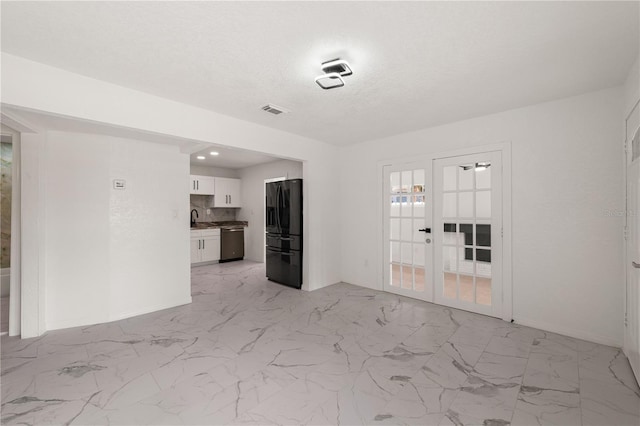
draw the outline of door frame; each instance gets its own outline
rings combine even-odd
[[[636,217],[630,214],[629,197],[629,177],[628,170],[633,163],[633,151],[632,142],[639,131],[640,133],[640,125],[636,123],[637,128],[630,131],[629,126],[629,122],[635,114],[640,116],[640,99],[638,99],[628,113],[624,120],[623,163],[623,177],[624,181],[623,190],[625,219],[624,222],[622,245],[623,243],[623,271],[624,281],[623,304],[623,338],[622,351],[629,359],[632,370],[638,379],[640,379],[640,371],[636,371],[637,359],[633,353],[634,348],[630,348],[628,320],[630,305],[629,297],[630,277],[628,270],[630,263],[635,259],[629,258],[628,252],[629,224],[630,220],[636,220]],[[635,160],[640,161],[640,158]]]
[[[376,227],[376,233],[378,237],[377,252],[377,289],[384,290],[384,269],[386,265],[384,258],[385,233],[384,228],[384,203],[387,198],[384,193],[384,167],[400,163],[409,163],[422,160],[432,162],[436,159],[483,153],[493,151],[501,151],[502,161],[502,240],[503,256],[502,277],[503,281],[502,294],[502,313],[500,318],[510,322],[513,318],[513,278],[512,255],[512,154],[511,141],[498,142],[500,143],[467,147],[443,151],[426,152],[418,155],[382,160],[377,162],[377,195],[376,212],[377,216]]]
[[[11,137],[12,141],[12,204],[11,215],[10,278],[9,311],[9,323],[8,336],[17,336],[21,335],[22,309],[21,303],[22,299],[21,270],[21,132],[6,124],[4,114],[3,117],[3,124],[1,132],[3,136],[5,135]]]

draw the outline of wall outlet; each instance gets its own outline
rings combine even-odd
[[[207,215],[210,215],[211,213],[211,209],[207,209],[206,212]]]

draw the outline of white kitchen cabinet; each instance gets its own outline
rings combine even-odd
[[[207,229],[203,230],[191,230],[191,264],[197,263],[216,261],[220,261],[220,229]]]
[[[216,177],[215,182],[216,194],[214,198],[214,203],[213,207],[220,207],[237,208],[241,207],[241,180],[232,178],[222,178]]]
[[[190,194],[211,195],[215,195],[215,180],[216,178],[208,176],[192,175],[190,177]]]

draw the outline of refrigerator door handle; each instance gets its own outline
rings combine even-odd
[[[276,220],[276,226],[278,230],[278,232],[281,232],[280,211],[280,196],[281,186],[279,185],[277,186],[276,195],[276,204],[275,208]]]

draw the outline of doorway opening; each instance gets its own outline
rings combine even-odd
[[[12,135],[1,134],[0,143],[0,241],[0,268],[1,274],[0,297],[0,333],[4,334],[9,332],[9,305],[11,270],[11,242],[12,210],[13,154]]]

